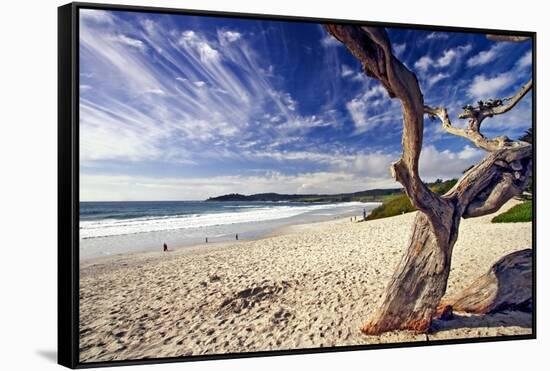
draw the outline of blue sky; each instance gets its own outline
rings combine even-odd
[[[364,75],[359,64],[346,48],[326,33],[319,24],[94,10],[80,10],[80,152],[81,200],[196,200],[227,193],[335,193],[400,186],[389,175],[389,164],[400,156],[402,123],[399,101],[389,98],[380,84]],[[465,125],[456,117],[462,105],[484,99],[510,96],[531,77],[531,43],[502,43],[490,41],[480,34],[445,33],[420,30],[388,29],[395,53],[419,78],[426,104],[447,107],[456,126]],[[425,181],[459,176],[461,171],[482,158],[485,153],[473,147],[464,139],[445,133],[437,123],[426,119],[424,145],[421,157],[421,175]],[[489,136],[505,134],[515,139],[531,126],[531,94],[506,115],[486,120],[481,129]]]

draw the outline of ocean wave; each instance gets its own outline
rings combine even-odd
[[[85,239],[141,233],[165,231],[183,229],[199,229],[209,227],[243,223],[251,223],[288,218],[318,210],[327,210],[364,205],[368,204],[357,202],[349,202],[347,203],[296,206],[278,205],[264,207],[244,208],[238,211],[201,214],[192,214],[151,217],[144,217],[128,219],[107,219],[91,221],[80,221],[80,238]]]

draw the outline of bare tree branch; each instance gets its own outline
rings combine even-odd
[[[484,150],[490,152],[506,148],[512,148],[525,145],[525,143],[518,141],[513,141],[505,136],[500,136],[490,139],[485,137],[480,130],[482,121],[486,118],[506,113],[516,106],[519,101],[532,89],[532,80],[530,80],[512,97],[502,99],[490,100],[485,102],[480,101],[477,106],[466,105],[463,112],[458,115],[459,119],[469,119],[468,126],[464,129],[458,128],[453,126],[447,112],[447,108],[439,107],[434,108],[427,106],[424,107],[424,112],[432,118],[436,117],[440,119],[443,127],[448,133],[466,138],[479,148]],[[503,104],[504,100],[509,103]]]
[[[530,40],[530,37],[524,36],[503,35],[489,34],[488,33],[487,38],[488,39],[494,41],[500,41],[517,42],[521,42],[525,41]]]
[[[466,172],[464,176],[444,197],[456,199],[457,211],[465,218],[476,217],[486,215],[496,211],[511,198],[520,194],[528,183],[532,164],[532,146],[526,142],[525,145],[512,148],[501,149],[493,152],[481,162]]]
[[[433,118],[436,117],[440,119],[442,123],[442,127],[449,133],[454,135],[463,137],[472,142],[475,146],[488,152],[491,152],[508,147],[513,147],[517,144],[511,141],[505,136],[500,136],[490,139],[486,138],[479,130],[479,128],[471,124],[465,129],[460,128],[453,126],[447,112],[447,108],[438,107],[434,108],[427,106],[425,106],[423,111]]]
[[[461,119],[477,119],[479,126],[485,118],[505,113],[514,108],[519,101],[532,89],[533,82],[531,78],[525,85],[524,84],[514,96],[507,98],[494,100],[490,100],[471,109],[465,109],[458,117]],[[508,104],[502,104],[507,100]]]

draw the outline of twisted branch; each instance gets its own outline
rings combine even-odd
[[[526,36],[522,36],[504,35],[489,34],[485,37],[490,40],[495,41],[500,41],[517,42],[521,42],[525,41],[530,40],[530,37]]]
[[[532,146],[526,142],[524,145],[513,148],[500,149],[489,154],[484,160],[468,170],[464,177],[443,197],[458,200],[456,204],[458,213],[464,218],[476,217],[485,215],[495,212],[511,198],[520,194],[527,185],[532,169]]]
[[[480,130],[482,121],[486,118],[506,113],[516,106],[519,101],[532,89],[532,80],[529,80],[514,96],[507,98],[487,101],[487,102],[480,101],[479,105],[475,107],[466,105],[463,112],[458,115],[459,119],[469,119],[468,126],[464,129],[458,128],[453,126],[447,112],[447,108],[439,107],[432,108],[428,106],[424,106],[424,113],[428,114],[430,118],[438,118],[442,121],[442,126],[448,133],[466,138],[479,148],[491,152],[507,148],[513,148],[526,145],[526,143],[519,141],[514,141],[505,136],[500,136],[490,139],[484,136]],[[503,105],[504,100],[507,104]]]
[[[458,117],[461,119],[469,119],[476,120],[478,126],[486,117],[491,117],[505,113],[514,108],[519,101],[532,89],[533,82],[532,79],[520,88],[518,92],[511,97],[496,100],[496,102],[509,102],[506,104],[483,104],[473,108],[474,109],[465,109]]]

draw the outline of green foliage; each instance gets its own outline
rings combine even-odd
[[[386,197],[394,197],[390,195],[376,195],[368,196],[370,195],[366,195],[364,196],[356,196],[352,197],[352,201],[357,202],[379,202],[383,201]]]
[[[456,183],[458,179],[452,179],[450,180],[437,182],[433,184],[429,185],[430,189],[434,192],[438,194],[444,194],[450,190]]]
[[[532,128],[530,128],[525,131],[525,132],[519,139],[519,140],[527,142],[532,144]]]
[[[406,194],[399,194],[401,195],[387,197],[383,204],[376,208],[367,216],[367,220],[371,220],[389,217],[415,211],[416,209],[411,203]],[[453,179],[445,181],[439,179],[435,182],[428,185],[433,192],[440,194],[444,194],[452,188],[456,183],[458,179]]]
[[[372,212],[367,216],[367,220],[371,220],[383,218],[398,215],[409,212],[415,211],[415,209],[408,198],[405,194],[400,194],[402,195],[390,197],[388,201],[384,202],[383,204],[372,210]]]
[[[533,213],[532,208],[532,201],[527,201],[513,207],[507,211],[503,213],[498,215],[492,219],[492,223],[503,223],[524,222],[528,222],[532,221],[532,217]]]
[[[532,128],[530,128],[525,131],[525,133],[518,139],[532,144],[533,135],[532,130]],[[525,190],[526,192],[531,193],[533,192],[532,181],[532,175],[530,175],[529,178],[529,182]]]

